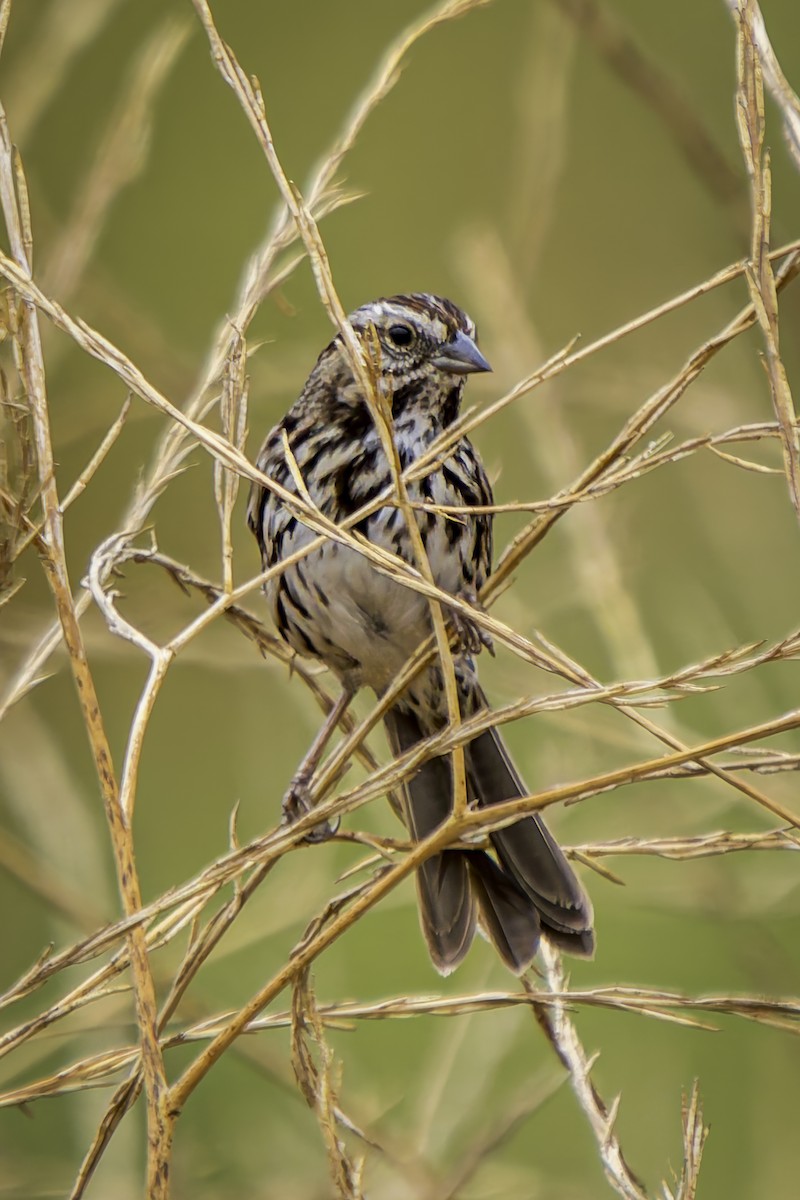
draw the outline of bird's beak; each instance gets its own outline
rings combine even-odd
[[[436,367],[445,372],[458,375],[463,375],[480,372],[489,372],[493,369],[481,353],[473,340],[463,332],[458,331],[453,339],[442,348],[438,355],[433,357],[432,362]]]

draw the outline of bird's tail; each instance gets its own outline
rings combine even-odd
[[[449,974],[464,958],[473,937],[477,917],[506,964],[518,974],[527,969],[536,953],[541,930],[572,954],[590,955],[593,951],[592,911],[590,902],[559,847],[538,816],[530,816],[490,836],[500,864],[482,850],[446,850],[427,859],[416,872],[421,922],[433,963],[442,974]],[[528,794],[494,728],[478,736],[464,749],[470,798],[485,806]],[[448,817],[452,804],[452,772],[449,758],[439,757],[426,761],[403,787],[404,819],[415,841],[427,837]],[[407,751],[425,736],[414,712],[404,708],[392,708],[385,718],[389,743],[395,755]],[[479,707],[486,703],[478,692]]]
[[[469,949],[475,930],[475,912],[466,857],[461,851],[446,850],[427,859],[416,872],[421,925],[433,963],[441,974],[449,974],[461,961]],[[402,787],[403,818],[413,839],[419,841],[430,835],[448,816],[452,802],[452,776],[449,760],[439,757],[426,761]],[[398,755],[408,750],[424,737],[416,715],[404,709],[392,708],[385,716],[386,732],[393,754]]]
[[[559,846],[538,814],[532,814],[490,835],[491,842],[506,873],[535,906],[544,932],[563,949],[574,955],[589,957],[594,953],[593,912],[591,902]],[[528,794],[497,729],[490,728],[476,737],[466,748],[467,769],[471,790],[480,806],[488,806]]]

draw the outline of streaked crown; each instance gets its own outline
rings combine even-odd
[[[425,293],[414,293],[375,300],[357,309],[348,317],[355,330],[366,332],[371,326],[376,331],[381,353],[381,368],[384,374],[413,378],[430,371],[458,375],[491,370],[489,364],[477,348],[475,324],[467,314],[448,299]]]

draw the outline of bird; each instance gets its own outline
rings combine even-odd
[[[477,927],[493,943],[506,966],[519,975],[532,964],[543,934],[556,946],[580,957],[592,957],[595,946],[592,903],[542,817],[534,813],[489,834],[490,848],[451,846],[429,856],[416,871],[420,923],[433,965],[444,976],[456,968],[469,950]],[[429,599],[371,564],[358,550],[328,536],[313,550],[267,578],[264,594],[278,633],[293,652],[326,665],[342,684],[341,696],[284,797],[285,819],[295,819],[308,809],[304,794],[324,745],[354,693],[367,687],[380,697],[433,628]],[[391,467],[359,373],[340,331],[321,353],[294,405],[265,438],[255,463],[260,471],[291,494],[304,495],[328,519],[341,523],[392,489]],[[458,417],[467,376],[492,370],[478,347],[475,322],[451,300],[425,292],[381,297],[354,310],[347,320],[372,360],[391,415],[390,427],[400,468],[405,472]],[[475,605],[492,566],[493,493],[480,458],[467,436],[462,436],[420,477],[406,484],[434,582],[445,593]],[[423,669],[386,712],[384,721],[389,747],[396,757],[446,727],[449,719],[442,666],[438,661]],[[264,569],[274,568],[320,536],[273,489],[253,482],[246,517],[259,546]],[[469,804],[482,808],[529,794],[496,727],[481,731],[463,747]],[[451,755],[430,756],[402,785],[399,808],[413,842],[425,839],[446,820],[453,806],[454,779]],[[468,621],[454,620],[458,643],[453,659],[461,716],[466,719],[489,708],[477,675],[476,654],[489,639]],[[414,566],[417,560],[403,509],[388,502],[352,523],[349,531]],[[459,515],[441,513],[441,506],[461,506]]]

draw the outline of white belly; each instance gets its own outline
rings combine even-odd
[[[340,675],[350,675],[353,682],[381,691],[387,687],[420,643],[429,635],[431,628],[428,602],[426,598],[377,570],[359,552],[331,541],[285,572],[288,596],[297,595],[310,615],[311,620],[294,610],[291,618],[312,644],[317,655]],[[313,535],[298,524],[288,554],[311,540]],[[278,594],[278,584],[276,580],[268,589],[268,596],[274,607]],[[309,653],[301,639],[291,639],[298,652]]]

